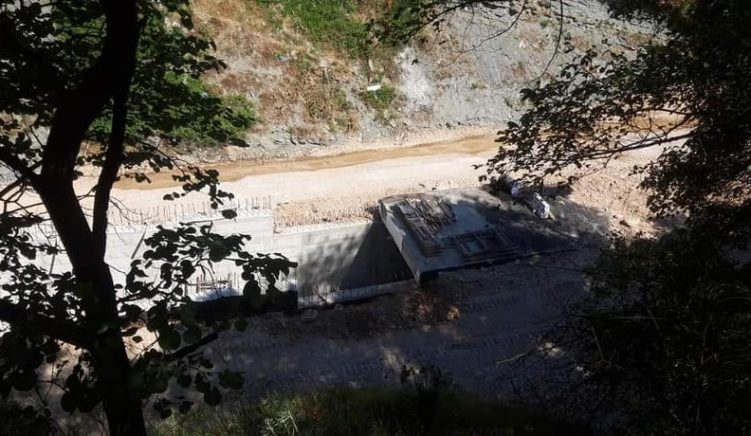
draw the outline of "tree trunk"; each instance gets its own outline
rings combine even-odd
[[[145,427],[141,400],[131,389],[131,368],[122,335],[115,287],[109,267],[105,262],[106,242],[106,216],[110,191],[121,162],[127,110],[127,97],[135,67],[139,30],[135,0],[102,1],[106,19],[107,31],[101,55],[96,64],[91,67],[78,87],[64,94],[55,114],[43,156],[43,166],[35,187],[47,210],[70,260],[81,294],[82,307],[84,312],[84,328],[95,338],[89,349],[96,382],[95,387],[101,397],[111,435],[145,435]],[[73,183],[75,161],[88,128],[107,102],[114,98],[116,118],[105,164],[106,174],[97,186],[96,201],[96,233],[91,229],[74,190]]]
[[[130,381],[132,371],[124,343],[117,309],[116,292],[109,267],[101,257],[95,266],[94,287],[101,305],[97,315],[87,315],[87,321],[91,320],[98,324],[97,343],[92,350],[92,361],[97,377],[97,387],[102,394],[102,400],[108,423],[110,434],[119,436],[146,435],[141,399],[134,394]],[[91,237],[91,245],[97,245]]]
[[[112,347],[103,347],[92,354],[94,366],[98,375],[98,383],[103,393],[103,406],[107,419],[110,434],[120,436],[140,436],[146,433],[141,400],[133,395],[129,385],[131,370],[130,363],[127,357],[119,328],[103,339],[105,343],[112,341]]]
[[[145,435],[145,428],[141,400],[135,396],[129,386],[131,369],[122,336],[117,308],[116,291],[109,267],[104,260],[104,252],[99,251],[71,184],[60,182],[57,177],[47,181],[42,181],[39,192],[70,260],[79,285],[87,288],[84,298],[85,328],[97,336],[95,342],[91,348],[92,362],[97,378],[97,387],[102,394],[103,404],[111,435]]]

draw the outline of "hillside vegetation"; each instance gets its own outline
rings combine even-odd
[[[506,6],[492,9],[479,6],[472,10],[459,10],[448,16],[438,33],[433,27],[422,30],[407,46],[399,36],[412,31],[416,18],[415,3],[407,0],[199,0],[192,5],[199,30],[215,39],[217,54],[228,67],[207,77],[209,86],[223,94],[240,94],[251,100],[257,120],[247,136],[253,147],[243,152],[245,157],[287,157],[320,152],[330,145],[368,142],[461,125],[494,128],[519,113],[518,91],[540,75],[547,77],[555,68],[546,71],[544,67],[553,56],[560,20],[548,0],[536,0],[520,11]],[[559,50],[553,65],[557,65],[572,54],[586,50],[604,38],[612,38],[617,50],[630,51],[648,36],[649,30],[609,19],[600,3],[590,0],[578,0],[568,5],[563,24],[566,50]],[[513,30],[501,37],[492,36],[515,21]]]
[[[468,395],[447,391],[424,391],[397,389],[392,390],[371,388],[365,389],[338,388],[304,395],[272,396],[254,404],[242,400],[224,408],[202,408],[183,415],[177,415],[158,425],[151,433],[161,436],[215,435],[222,434],[245,435],[320,435],[324,436],[351,435],[426,435],[445,434],[524,435],[552,435],[575,430],[571,425],[560,422],[535,408],[476,399]]]

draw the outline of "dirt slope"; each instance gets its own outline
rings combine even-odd
[[[277,7],[253,0],[196,0],[194,7],[198,27],[215,38],[218,54],[227,64],[228,68],[207,78],[219,92],[245,95],[255,103],[261,121],[248,136],[251,148],[195,151],[195,157],[213,161],[241,158],[285,158],[327,153],[344,144],[359,144],[363,149],[380,142],[402,143],[416,135],[433,135],[460,127],[497,128],[516,116],[522,108],[518,97],[520,89],[530,86],[536,79],[550,77],[563,62],[606,39],[618,50],[628,52],[651,36],[651,28],[613,20],[598,0],[566,0],[563,23],[564,41],[572,46],[573,53],[555,55],[559,23],[557,13],[548,0],[531,0],[521,12],[514,5],[494,8],[480,6],[472,10],[460,10],[450,16],[440,32],[424,31],[410,46],[381,53],[379,57],[362,59],[326,44],[316,43]],[[381,87],[380,91],[368,92],[368,86]],[[497,35],[511,26],[501,37]],[[552,66],[545,68],[552,57]]]

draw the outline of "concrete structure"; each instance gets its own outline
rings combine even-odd
[[[510,199],[503,201],[480,189],[437,191],[430,193],[391,196],[379,201],[379,212],[383,221],[418,283],[442,271],[502,262],[536,254],[541,254],[564,249],[569,246],[568,238],[555,230],[553,222],[543,221],[534,216],[523,206]]]
[[[278,253],[297,263],[288,276],[280,278],[277,288],[298,291],[300,307],[318,304],[326,305],[349,300],[359,295],[368,296],[390,291],[390,287],[381,285],[407,280],[412,275],[382,223],[338,224],[289,228],[275,233],[272,211],[258,206],[258,202],[237,201],[233,206],[239,215],[234,219],[228,220],[206,206],[197,205],[186,208],[186,215],[175,215],[172,208],[155,208],[149,211],[131,210],[124,216],[113,217],[116,224],[109,226],[107,260],[116,282],[123,283],[132,261],[141,257],[146,248],[143,241],[157,230],[157,224],[166,227],[175,226],[180,222],[198,225],[210,224],[213,232],[225,235],[239,233],[251,235],[252,239],[244,246],[249,253]],[[190,297],[198,300],[237,294],[243,284],[236,266],[230,262],[213,264],[211,271],[196,277],[189,292]],[[65,253],[55,256],[38,256],[35,262],[47,271],[60,273],[71,269]],[[55,246],[56,235],[51,225],[44,225],[33,229],[33,236],[39,240],[48,240]],[[336,295],[342,289],[350,292]]]
[[[253,238],[244,246],[248,252],[281,254],[299,265],[278,281],[277,288],[297,291],[299,307],[332,304],[394,291],[411,278],[421,280],[427,274],[468,266],[505,261],[561,248],[566,238],[552,230],[523,207],[499,200],[480,190],[467,191],[443,191],[438,193],[391,197],[380,201],[383,222],[352,224],[332,224],[275,230],[272,211],[265,208],[271,201],[237,201],[233,206],[239,215],[230,221],[208,207],[199,205],[179,209],[160,207],[147,211],[131,211],[112,220],[117,224],[109,227],[107,259],[116,282],[123,283],[132,261],[141,257],[145,247],[144,240],[156,231],[157,225],[174,226],[180,222],[198,225],[210,224],[213,232],[227,235],[235,233],[249,234]],[[243,284],[236,266],[230,262],[213,264],[211,271],[195,278],[188,295],[197,300],[236,294]],[[56,256],[41,256],[34,261],[49,272],[63,272],[71,269],[65,254]],[[35,238],[49,240],[54,246],[55,232],[50,226],[39,226],[34,233]]]

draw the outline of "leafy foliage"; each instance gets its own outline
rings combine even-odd
[[[342,50],[354,59],[366,58],[370,50],[367,27],[362,21],[355,19],[352,15],[357,6],[357,1],[350,0],[258,0],[260,4],[269,7],[275,5],[279,5],[284,16],[289,17],[293,22],[312,42]]]
[[[751,383],[748,376],[751,359],[748,332],[751,326],[751,270],[748,263],[737,263],[721,252],[713,241],[682,228],[659,239],[618,240],[613,248],[607,251],[591,269],[592,295],[583,306],[576,308],[552,336],[557,343],[572,343],[577,353],[576,367],[587,375],[587,386],[597,385],[600,399],[590,391],[574,394],[592,396],[591,404],[599,404],[602,412],[618,411],[621,415],[620,425],[629,434],[741,434],[751,428]]]
[[[242,97],[221,98],[212,94],[199,79],[203,72],[224,68],[224,64],[210,54],[213,44],[210,40],[194,31],[187,2],[172,0],[162,5],[147,1],[139,2],[143,16],[134,78],[129,97],[128,140],[134,142],[156,136],[178,141],[208,141],[206,145],[231,142],[242,143],[242,133],[256,121],[248,102]],[[72,5],[67,3],[44,9],[32,3],[16,10],[9,9],[9,3],[3,5],[3,23],[16,29],[15,35],[8,38],[27,49],[20,57],[12,45],[5,48],[4,58],[22,58],[24,63],[15,68],[6,67],[0,71],[5,82],[0,102],[6,113],[31,115],[37,118],[27,128],[49,125],[56,100],[50,96],[48,86],[56,92],[76,84],[84,70],[95,63],[105,37],[105,27],[101,7],[93,0]],[[102,142],[108,138],[111,107],[107,107],[89,131],[89,139]],[[45,87],[34,85],[34,81],[44,83]],[[45,40],[44,35],[56,35]]]
[[[14,391],[30,391],[44,382],[61,389],[61,407],[68,412],[89,412],[102,405],[112,434],[145,433],[141,407],[149,401],[164,418],[176,408],[184,413],[193,403],[169,389],[175,384],[198,391],[208,405],[220,403],[223,390],[242,388],[242,375],[216,367],[200,350],[228,328],[245,329],[245,316],[291,303],[275,286],[276,278],[293,264],[278,255],[252,255],[245,250],[249,235],[217,235],[207,226],[182,225],[159,229],[143,241],[146,251],[132,262],[123,282],[115,283],[107,261],[107,219],[113,186],[122,168],[135,170],[128,175],[140,182],[149,181],[144,169],[172,171],[181,189],[165,196],[165,202],[203,190],[217,211],[233,196],[218,187],[218,172],[182,163],[161,149],[162,140],[198,144],[239,143],[255,116],[245,98],[213,96],[200,80],[201,74],[224,65],[211,55],[212,42],[193,30],[187,0],[124,0],[116,2],[87,0],[80,2],[0,2],[0,165],[14,179],[0,190],[0,255],[0,320],[4,323],[0,344],[0,395],[7,397]],[[245,282],[242,295],[205,302],[193,301],[186,291],[196,276],[223,262],[235,267]],[[79,195],[73,185],[85,165],[99,170],[97,182],[89,194]],[[38,255],[67,256],[71,270],[53,273],[36,265]],[[32,237],[30,229],[49,220],[56,230],[51,238]],[[98,141],[95,152],[81,153],[83,141]],[[91,218],[82,202],[93,196]],[[33,193],[40,202],[30,206],[27,193]],[[221,210],[225,219],[233,219],[235,211]],[[128,354],[126,342],[138,349]]]
[[[365,91],[361,93],[361,97],[366,104],[372,108],[378,110],[384,110],[389,108],[396,97],[397,93],[396,89],[388,85],[382,85],[381,88],[376,91]]]
[[[408,0],[377,0],[373,1],[351,0],[256,0],[270,11],[277,9],[286,17],[311,41],[323,49],[336,48],[354,60],[377,59],[387,56],[393,56],[393,49],[401,47],[423,27],[442,18],[441,7],[450,6],[452,10],[458,8],[460,3],[450,0],[435,2]]]
[[[12,436],[22,436],[31,435],[52,434],[54,428],[50,422],[49,417],[40,415],[37,412],[34,408],[29,406],[23,407],[17,404],[3,401],[0,405],[0,431],[3,435]]]
[[[518,123],[510,123],[498,140],[513,146],[503,148],[487,163],[491,179],[502,173],[518,171],[535,178],[556,173],[569,166],[583,167],[604,164],[620,152],[668,144],[658,161],[636,170],[645,173],[643,187],[650,190],[649,206],[658,216],[684,212],[696,220],[731,205],[733,209],[749,207],[748,196],[751,183],[749,144],[750,121],[747,71],[751,65],[751,53],[748,49],[751,34],[747,25],[751,12],[744,2],[731,1],[713,2],[682,2],[680,13],[660,15],[669,32],[666,37],[642,49],[633,60],[609,52],[605,57],[589,52],[564,68],[558,78],[545,85],[523,91],[523,99],[531,105]]]
[[[580,429],[558,421],[534,407],[481,400],[464,393],[443,389],[433,391],[429,396],[412,389],[359,389],[342,388],[295,396],[272,395],[253,405],[241,400],[211,410],[198,408],[183,416],[176,415],[158,425],[153,432],[161,436],[225,433],[255,435],[336,435],[369,434],[408,435],[457,434],[509,434],[532,435],[559,434],[567,431],[582,434]]]
[[[243,139],[245,132],[258,121],[254,105],[244,97],[235,95],[223,97],[213,95],[200,79],[187,76],[179,76],[167,71],[159,83],[164,89],[157,92],[172,95],[171,101],[166,101],[158,95],[133,96],[145,101],[152,100],[146,107],[131,115],[128,120],[128,137],[135,142],[156,136],[169,143],[185,146],[200,147],[227,145],[247,146]],[[91,139],[100,142],[108,138],[111,132],[110,126],[111,108],[93,123],[90,130]],[[158,125],[158,129],[153,128]]]
[[[392,110],[398,94],[396,88],[393,87],[387,84],[382,84],[380,89],[373,91],[361,91],[360,96],[364,103],[376,111],[376,118],[384,124],[389,122],[393,116]]]

